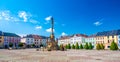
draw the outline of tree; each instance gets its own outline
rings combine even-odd
[[[83,45],[81,43],[80,45],[80,49],[83,49]]]
[[[64,47],[62,43],[60,46],[60,50],[63,51],[64,51]]]
[[[118,50],[118,47],[117,42],[116,44],[113,40],[110,46],[110,50]]]
[[[102,42],[100,45],[101,50],[102,49],[103,50],[105,48]]]
[[[72,48],[73,49],[75,49],[75,45],[73,43]]]
[[[70,42],[67,47],[68,49],[72,49],[71,48]]]
[[[99,42],[96,46],[96,49],[99,50],[101,49]]]
[[[88,43],[87,42],[84,46],[84,49],[89,49]]]
[[[68,49],[68,45],[66,43],[65,48]]]
[[[75,49],[79,49],[79,46],[78,41],[75,46]]]
[[[9,47],[12,47],[13,45],[13,43],[11,41],[9,44]]]
[[[89,43],[89,49],[93,49],[92,43]]]
[[[35,47],[35,44],[32,44],[32,47]]]
[[[18,47],[19,45],[19,47],[23,47],[23,43],[19,43]]]

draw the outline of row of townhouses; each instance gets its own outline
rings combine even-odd
[[[0,31],[0,48],[8,48],[10,43],[14,44],[13,45],[13,49],[14,47],[17,48],[18,48],[19,43],[21,42],[25,44],[25,45],[29,47],[33,45],[33,44],[38,47],[42,46],[46,46],[46,44],[49,39],[49,37],[37,35],[32,35],[34,34],[27,35],[21,38],[19,35],[12,33],[4,32]]]
[[[29,47],[33,45],[34,44],[38,47],[42,46],[46,46],[46,44],[49,38],[44,36],[35,35],[29,34],[31,35],[23,36],[25,37],[21,38],[21,42],[24,43]]]
[[[93,35],[87,36],[89,35],[81,34],[77,34],[66,36],[62,36],[56,41],[58,41],[58,45],[63,44],[65,45],[69,43],[72,45],[72,44],[76,44],[78,42],[80,44],[86,45],[85,44],[86,42],[90,43],[88,42],[93,43],[91,44],[95,47],[93,48],[96,48],[96,44],[101,43],[103,43],[105,47],[105,49],[109,49],[110,47],[111,42],[114,41],[117,43],[119,48],[120,48],[120,30],[113,30],[111,31],[107,31],[99,32]],[[46,46],[48,44],[46,43],[50,41],[49,37],[37,35],[32,35],[34,34],[27,35],[21,38],[19,35],[12,33],[4,32],[0,31],[0,48],[7,48],[9,47],[9,43],[13,43],[13,47],[18,47],[18,44],[21,42],[25,44],[29,47],[33,45],[33,44],[38,47],[42,46]]]
[[[96,45],[96,44],[101,43],[103,43],[105,47],[105,49],[109,49],[110,47],[111,42],[114,41],[117,43],[119,48],[120,48],[120,30],[114,30],[110,31],[107,31],[99,32],[93,35],[89,36],[88,36],[84,34],[76,34],[69,36],[61,36],[58,40],[58,45],[63,44],[65,45],[69,43],[72,45],[72,44],[76,44],[77,41],[79,44],[83,44],[83,46],[86,42],[90,43],[88,42],[92,43],[92,44],[94,47],[95,49]]]
[[[0,31],[0,48],[6,47],[5,48],[9,47],[9,43],[13,43],[13,47],[18,47],[18,43],[20,42],[21,37],[13,33],[4,32]]]

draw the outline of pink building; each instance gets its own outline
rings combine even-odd
[[[14,45],[12,46],[17,48],[20,41],[21,37],[13,33],[11,33],[3,32],[4,40],[4,47],[7,48],[8,48],[10,43],[11,43]]]

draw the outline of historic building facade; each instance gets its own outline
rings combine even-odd
[[[81,44],[85,44],[85,39],[87,36],[88,35],[80,34],[73,34],[75,35],[67,36],[61,36],[58,40],[58,45],[62,44],[66,44],[65,45],[69,43],[72,45],[73,43],[75,46],[76,43]]]
[[[34,43],[34,38],[30,35],[26,35],[28,36],[23,36],[25,37],[21,38],[21,42],[26,44],[27,47],[32,47],[32,46]]]
[[[3,33],[4,32],[0,31],[0,48],[3,48],[4,46],[4,38]]]
[[[99,32],[97,33],[95,39],[96,37],[96,44],[101,43],[103,43],[105,47],[105,49],[109,49],[112,41],[116,42],[118,45],[118,39],[119,41],[118,36],[119,34],[120,36],[120,30],[111,30],[113,31],[109,31]]]
[[[13,45],[13,48],[18,48],[18,45],[20,41],[21,37],[16,34],[13,33],[3,32],[4,40],[4,47],[7,48],[8,48],[10,43],[14,44]]]
[[[21,40],[22,43],[24,43],[29,47],[31,47],[33,44],[37,47],[44,46],[46,46],[47,42],[47,39],[48,37],[37,35],[32,34],[24,36]]]
[[[65,45],[71,43],[70,41],[71,37],[72,36],[61,36],[58,40],[58,45],[64,44]]]
[[[88,42],[86,43],[91,43],[94,48],[96,48],[96,40],[95,35],[92,35],[85,38],[85,43]]]
[[[116,36],[118,37],[118,46],[120,50],[120,35]]]

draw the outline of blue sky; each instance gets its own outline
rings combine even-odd
[[[50,21],[49,21],[45,19],[50,17],[48,16],[53,16],[54,18],[55,23],[55,27],[54,31],[57,38],[58,37],[62,35],[67,35],[79,33],[87,34],[88,35],[93,34],[100,31],[104,31],[111,30],[120,29],[120,0],[28,0],[0,0],[0,30],[2,31],[16,33],[20,35],[31,34],[36,34],[48,36],[50,35]]]

